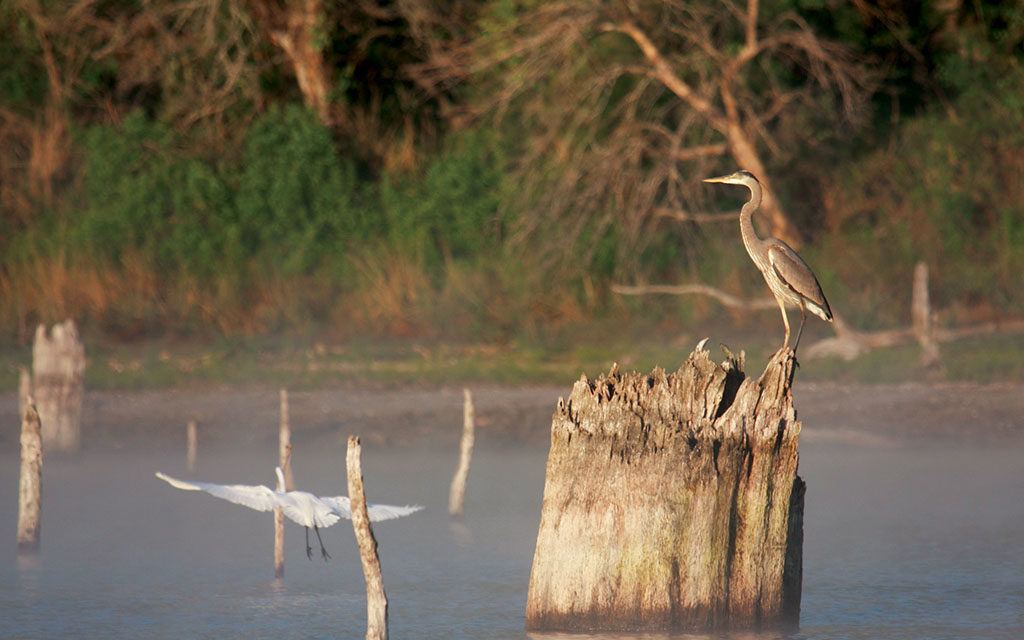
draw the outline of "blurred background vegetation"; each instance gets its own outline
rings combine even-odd
[[[782,335],[776,310],[743,315],[695,297],[623,297],[611,291],[613,283],[704,283],[747,299],[768,295],[763,282],[743,251],[734,214],[746,191],[706,188],[700,179],[745,167],[760,175],[773,197],[758,223],[794,244],[816,271],[835,310],[864,331],[909,325],[911,270],[920,259],[931,266],[931,294],[939,326],[959,326],[1024,316],[1024,13],[1016,0],[913,3],[824,0],[749,1],[267,0],[2,0],[0,12],[0,340],[10,348],[27,345],[37,324],[73,317],[86,334],[109,344],[258,340],[274,335],[318,345],[358,345],[365,341],[550,346],[564,340],[601,343],[627,335],[697,338],[703,328],[759,329],[767,345]]]

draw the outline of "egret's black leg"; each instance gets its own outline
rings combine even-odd
[[[309,543],[308,531],[308,527],[304,527],[305,531],[306,545],[306,551],[308,559],[312,559],[311,551],[312,551],[311,547]]]
[[[322,542],[321,536],[320,536],[318,527],[314,524],[314,530],[317,536],[317,538],[320,544],[322,556],[325,562],[331,557],[326,550]]]

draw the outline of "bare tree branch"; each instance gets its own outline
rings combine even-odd
[[[646,295],[655,294],[678,295],[702,295],[711,297],[727,307],[748,310],[778,309],[777,302],[771,298],[743,299],[711,286],[702,284],[678,285],[628,285],[612,284],[612,291],[622,295]]]

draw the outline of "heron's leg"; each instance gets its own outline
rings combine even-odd
[[[314,524],[314,530],[317,536],[321,549],[321,553],[324,560],[326,562],[330,556],[326,550],[323,544],[322,539],[320,535],[318,527]]]
[[[309,543],[308,531],[308,527],[304,527],[305,531],[306,545],[306,550],[307,556],[311,561],[311,553],[312,549]]]
[[[797,335],[795,344],[793,349],[795,354],[795,352],[799,344],[799,343],[806,320],[806,310],[805,306],[802,302],[800,305],[801,315],[801,323]]]
[[[779,306],[782,317],[784,322],[785,332],[784,342],[783,347],[787,347],[791,331],[790,326],[788,322],[788,318],[784,304],[783,300],[780,297],[776,296],[776,300]]]

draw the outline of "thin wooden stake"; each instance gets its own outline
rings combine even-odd
[[[915,337],[922,349],[921,360],[922,366],[928,369],[936,369],[941,367],[941,358],[939,351],[938,344],[935,339],[930,303],[928,281],[928,265],[920,260],[915,266],[913,277],[911,312],[912,316],[912,326]]]
[[[460,451],[460,461],[451,484],[449,500],[449,512],[451,516],[456,517],[462,516],[466,482],[467,480],[475,437],[474,432],[475,428],[474,409],[470,389],[464,389],[464,420]]]
[[[277,486],[277,491],[289,491],[293,489],[293,482],[290,461],[291,446],[290,439],[290,427],[288,409],[288,399],[287,390],[282,388],[280,394],[279,463],[284,473],[286,485],[282,486],[279,479]],[[281,579],[284,575],[284,516],[281,508],[276,508],[274,512],[275,516],[275,543],[274,552],[275,574],[276,578]]]
[[[34,554],[39,552],[40,542],[42,436],[40,419],[32,398],[26,398],[26,407],[23,417],[21,435],[21,464],[19,488],[19,514],[17,534],[17,546],[19,554]]]
[[[285,476],[286,488],[285,490],[289,491],[294,490],[294,481],[291,467],[289,462],[291,450],[290,435],[289,400],[287,389],[283,388],[280,391],[280,440],[279,453],[281,462],[281,466]]]
[[[32,389],[32,381],[31,374],[26,366],[20,367],[19,388],[19,393],[18,397],[19,401],[18,415],[24,417],[30,398],[34,395]]]
[[[367,625],[366,640],[388,640],[387,620],[387,601],[382,578],[376,544],[370,524],[363,485],[361,467],[361,447],[359,437],[352,435],[348,440],[346,464],[347,468],[348,490],[352,515],[352,522],[359,548],[367,591]]]
[[[187,451],[187,470],[194,473],[196,467],[197,447],[197,421],[191,418],[187,423],[186,429]]]

